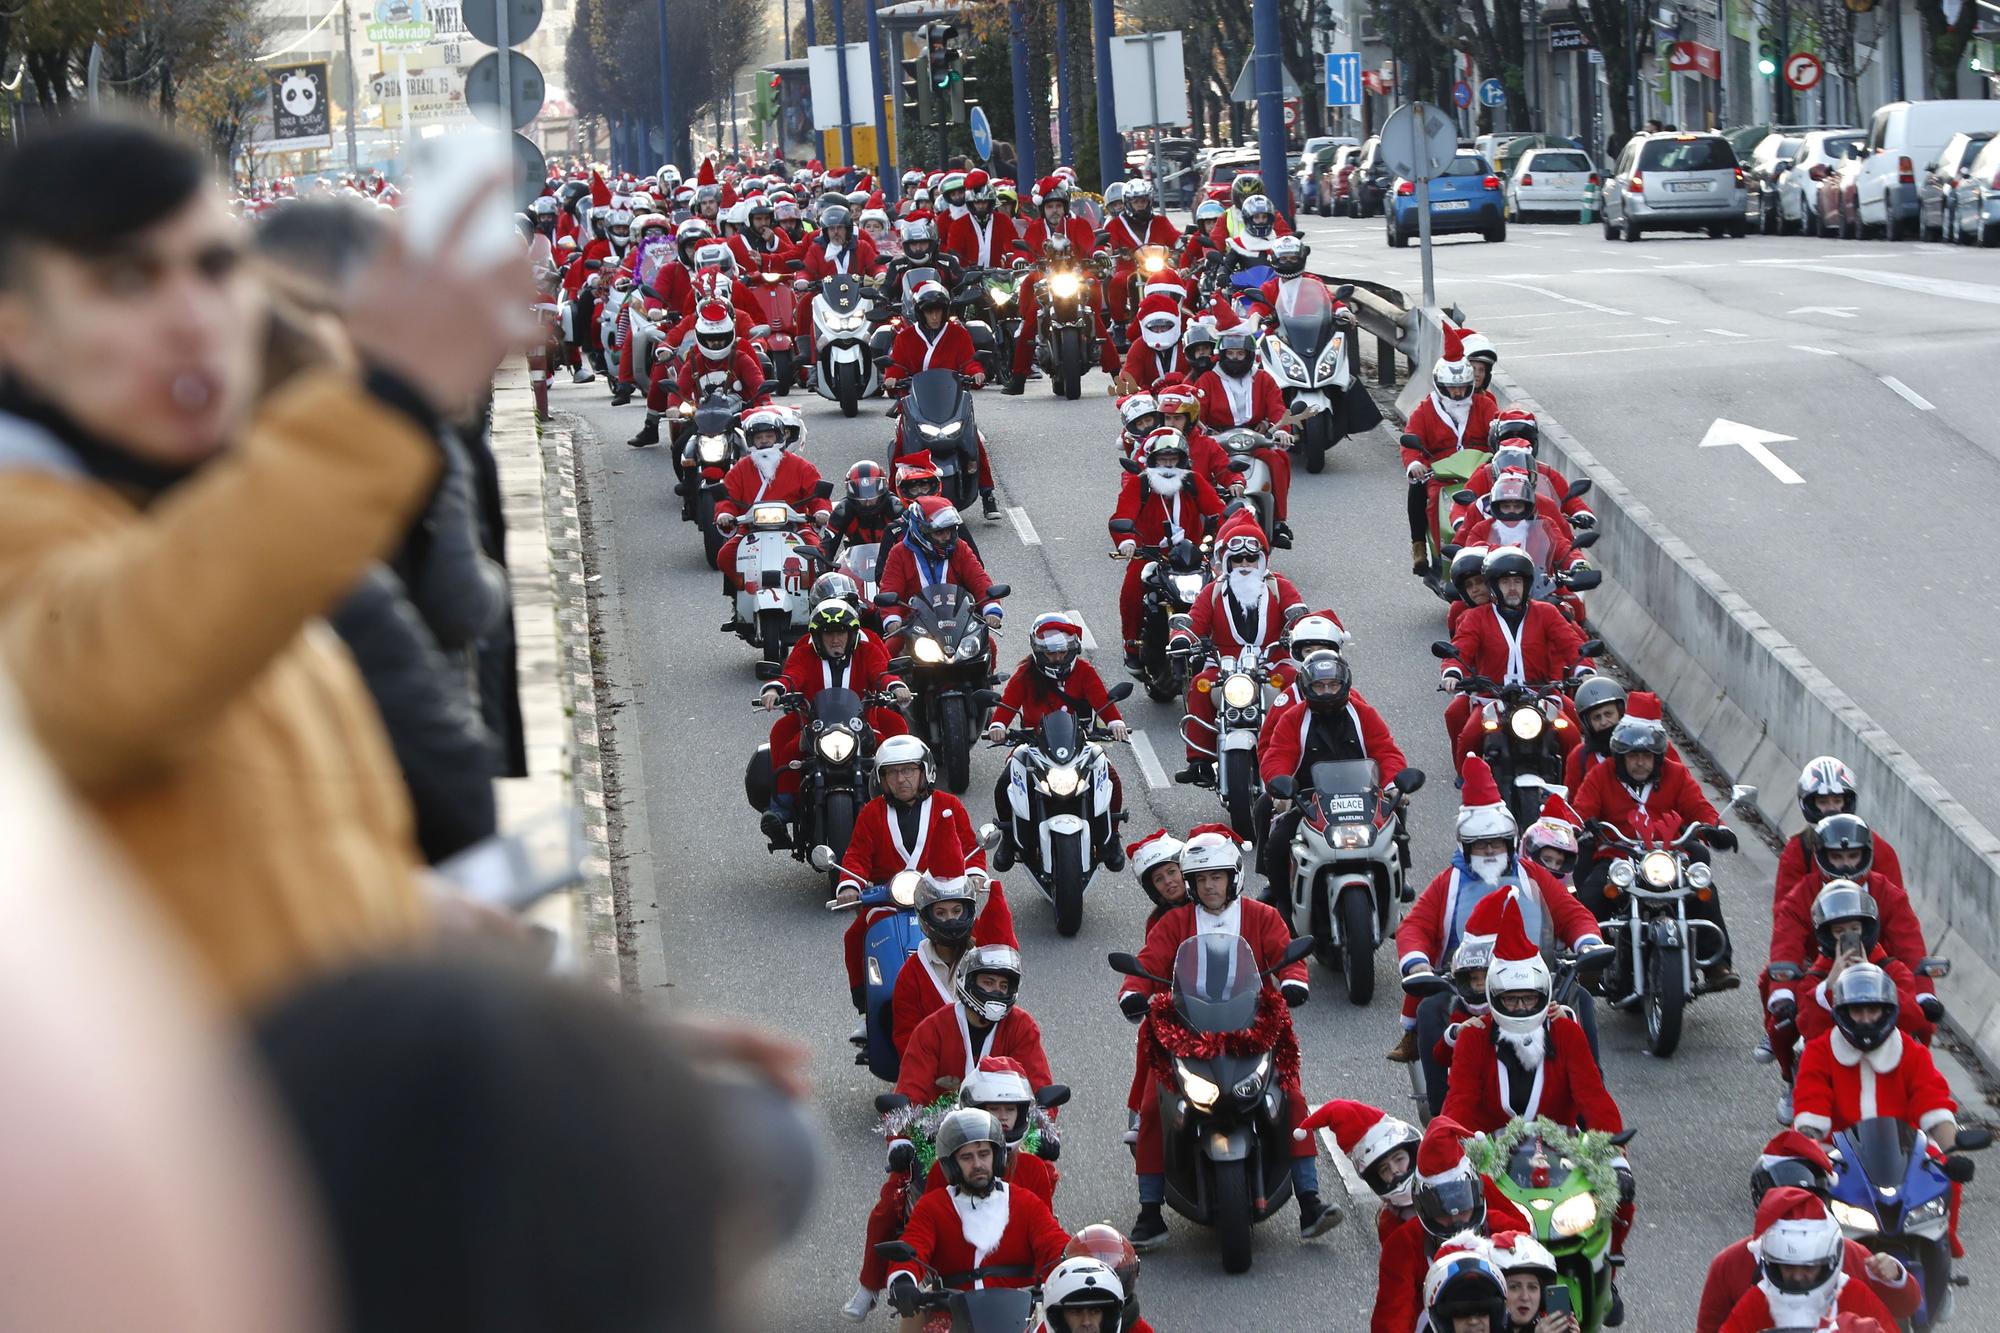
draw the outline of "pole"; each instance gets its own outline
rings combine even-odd
[[[1113,0],[1092,0],[1092,12],[1096,71],[1095,90],[1099,145],[1100,191],[1115,181],[1123,181],[1125,174],[1123,141],[1118,130],[1115,103],[1115,86],[1110,43],[1115,22]]]
[[[1628,67],[1628,98],[1630,105],[1630,132],[1637,133],[1642,123],[1638,75],[1638,58],[1639,36],[1643,20],[1639,17],[1638,0],[1627,0],[1628,37],[1626,54]]]
[[[816,12],[815,0],[803,0],[804,8],[805,37],[808,47],[817,43]]]
[[[732,76],[729,92],[729,113],[730,135],[732,152],[740,158],[740,124],[737,107],[737,92],[735,80]]]
[[[512,134],[516,124],[514,93],[510,76],[511,40],[508,5],[504,0],[496,0],[494,7],[496,18],[496,67],[503,133]],[[407,139],[409,129],[406,120],[404,132]]]
[[[1289,220],[1292,213],[1286,162],[1280,47],[1279,0],[1253,0],[1253,56],[1259,133],[1261,173],[1268,197]]]
[[[1425,308],[1436,307],[1430,216],[1430,197],[1428,168],[1418,174],[1415,184],[1415,205],[1418,216],[1422,279],[1422,303]]]
[[[1059,164],[1074,164],[1074,155],[1071,114],[1073,81],[1071,73],[1070,51],[1067,33],[1069,0],[1056,0],[1056,39],[1058,51],[1057,71],[1058,81],[1058,144]]]
[[[782,0],[782,14],[784,59],[789,60],[793,58],[790,13],[790,0]],[[664,33],[664,24],[661,29]]]
[[[349,0],[342,0],[342,29],[346,75],[346,131],[348,166],[350,172],[357,170],[358,161],[356,116],[358,95],[353,53],[351,8]]]
[[[679,151],[679,133],[674,112],[671,69],[670,65],[666,0],[656,0],[659,33],[658,56],[660,84],[660,107],[667,160],[676,163],[686,170],[688,165]]]
[[[1892,99],[1896,101],[1906,101],[1905,54],[1903,28],[1903,8],[1901,0],[1891,0],[1891,23],[1893,62],[1892,71]]]
[[[833,39],[837,66],[837,79],[843,167],[853,167],[855,156],[853,146],[850,97],[847,67],[843,0],[832,0]]]
[[[407,59],[406,51],[399,46],[397,53],[397,72],[399,88],[399,157],[406,160],[411,134],[410,108],[409,101]]]
[[[1165,34],[1148,34],[1143,37],[1147,66],[1148,98],[1149,107],[1148,130],[1152,163],[1151,176],[1154,186],[1156,204],[1164,212],[1165,206],[1162,190],[1163,160],[1160,145],[1165,133],[1160,124],[1159,83],[1156,61],[1157,49],[1154,43],[1165,39]]]
[[[1037,157],[1033,134],[1029,97],[1028,60],[1025,26],[1021,0],[1009,0],[1010,53],[1014,110],[1014,134],[1017,163],[1017,186],[1023,190],[1029,189],[1036,178]]]
[[[878,16],[879,0],[862,0],[866,7],[866,25],[873,113],[871,117],[875,127],[876,160],[874,166],[877,175],[893,181],[899,174],[900,164],[892,150],[889,121],[894,110],[885,109],[884,68],[884,52]]]

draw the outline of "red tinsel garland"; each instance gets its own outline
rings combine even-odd
[[[1297,1086],[1300,1070],[1300,1053],[1288,1008],[1277,990],[1267,985],[1261,992],[1257,1018],[1248,1029],[1230,1033],[1195,1033],[1175,1012],[1170,993],[1154,994],[1142,1031],[1151,1038],[1145,1044],[1149,1071],[1156,1081],[1173,1085],[1173,1059],[1211,1060],[1220,1056],[1245,1057],[1271,1050],[1280,1086]]]

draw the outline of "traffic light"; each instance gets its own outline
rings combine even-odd
[[[1778,50],[1769,28],[1760,26],[1757,33],[1758,43],[1758,70],[1764,77],[1772,77],[1778,70]]]
[[[932,87],[928,77],[929,25],[925,24],[915,31],[920,55],[902,60],[902,108],[912,114],[919,127],[932,124]]]

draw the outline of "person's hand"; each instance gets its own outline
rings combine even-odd
[[[1293,979],[1282,981],[1280,987],[1281,994],[1289,1008],[1296,1008],[1306,1003],[1309,997],[1309,989],[1307,983]]]
[[[735,526],[737,520],[735,516],[730,514],[720,514],[715,516],[714,521],[717,528],[725,531]]]
[[[862,892],[857,884],[850,882],[839,885],[835,897],[837,903],[844,905],[852,904],[858,902]]]
[[[988,741],[994,744],[998,744],[1005,740],[1006,728],[1001,724],[996,722],[989,725],[986,732]]]
[[[990,628],[997,631],[1002,623],[1002,615],[998,611],[982,615],[983,622]]]
[[[1139,991],[1128,991],[1120,994],[1118,1001],[1121,1011],[1128,1020],[1136,1024],[1143,1020],[1149,1008],[1149,998]]]
[[[1904,1268],[1893,1256],[1883,1253],[1871,1253],[1865,1262],[1865,1268],[1869,1277],[1885,1286],[1894,1287],[1901,1286],[1904,1278]]]
[[[889,1287],[889,1301],[899,1315],[908,1318],[917,1314],[918,1287],[914,1277],[906,1271],[898,1271],[891,1276]]]
[[[1231,483],[1228,489],[1228,493],[1232,498],[1241,497],[1245,492],[1245,483],[1239,480]]]
[[[1127,739],[1129,732],[1128,724],[1122,720],[1115,720],[1108,724],[1108,729],[1113,743],[1123,743]]]
[[[1272,798],[1272,809],[1274,815],[1283,815],[1291,809],[1292,803],[1289,799],[1281,798]]]
[[[1462,677],[1454,675],[1445,677],[1447,691],[1464,691],[1470,688],[1467,681]]]
[[[1958,1128],[1954,1122],[1948,1120],[1939,1124],[1927,1132],[1932,1142],[1942,1150],[1949,1152],[1955,1147]]]
[[[1540,1316],[1535,1325],[1535,1333],[1580,1333],[1580,1327],[1573,1315],[1564,1313],[1548,1313]]]
[[[1136,542],[1130,538],[1120,541],[1117,548],[1120,558],[1129,560],[1136,554]]]
[[[908,1140],[897,1140],[889,1146],[887,1157],[887,1170],[891,1173],[906,1174],[914,1167],[915,1155],[913,1146]]]
[[[983,371],[974,372],[972,379],[974,388],[982,388],[986,381],[986,377]]]
[[[782,695],[782,691],[776,685],[767,685],[761,693],[760,703],[765,712],[775,709]]]
[[[390,225],[345,292],[342,314],[349,335],[364,362],[402,377],[441,417],[463,414],[486,387],[517,334],[516,324],[533,295],[531,274],[519,255],[510,255],[495,266],[467,272],[458,259],[461,240],[477,212],[506,184],[497,175],[473,193],[446,228],[435,255],[414,254],[400,225]]]
[[[898,705],[906,705],[910,703],[912,698],[912,693],[908,685],[899,681],[890,687],[889,693]]]

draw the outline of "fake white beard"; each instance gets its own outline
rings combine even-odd
[[[772,479],[784,454],[782,447],[765,448],[748,450],[748,455],[756,467],[761,478],[767,483]]]
[[[1820,1328],[1824,1319],[1833,1312],[1843,1275],[1837,1270],[1825,1283],[1803,1295],[1791,1295],[1779,1291],[1766,1279],[1760,1278],[1758,1285],[1765,1296],[1773,1328]]]
[[[1160,333],[1141,327],[1142,338],[1148,347],[1156,351],[1168,351],[1180,340],[1180,327],[1176,324],[1172,329]]]
[[[1468,858],[1469,867],[1481,880],[1489,884],[1497,884],[1507,868],[1509,857],[1501,856],[1475,856]]]
[[[1507,523],[1496,519],[1491,529],[1491,541],[1496,545],[1521,546],[1527,541],[1530,528],[1530,520]]]
[[[1148,467],[1145,472],[1150,487],[1155,493],[1165,497],[1177,496],[1187,475],[1186,469],[1174,468],[1156,468]]]
[[[1431,396],[1435,408],[1456,428],[1462,428],[1468,419],[1471,405],[1471,398],[1456,400],[1445,397],[1442,393],[1434,390]]]
[[[1227,575],[1229,591],[1239,605],[1247,610],[1254,610],[1261,606],[1267,590],[1262,570],[1242,570],[1230,569]]]
[[[1007,1185],[996,1179],[988,1196],[982,1197],[971,1196],[958,1187],[951,1188],[951,1195],[964,1237],[975,1253],[975,1266],[998,1247],[1007,1228],[1010,1210]]]
[[[1538,1024],[1531,1032],[1524,1034],[1516,1033],[1496,1024],[1496,1033],[1499,1039],[1508,1046],[1526,1069],[1532,1070],[1540,1067],[1546,1053],[1547,1028],[1545,1024]]]

